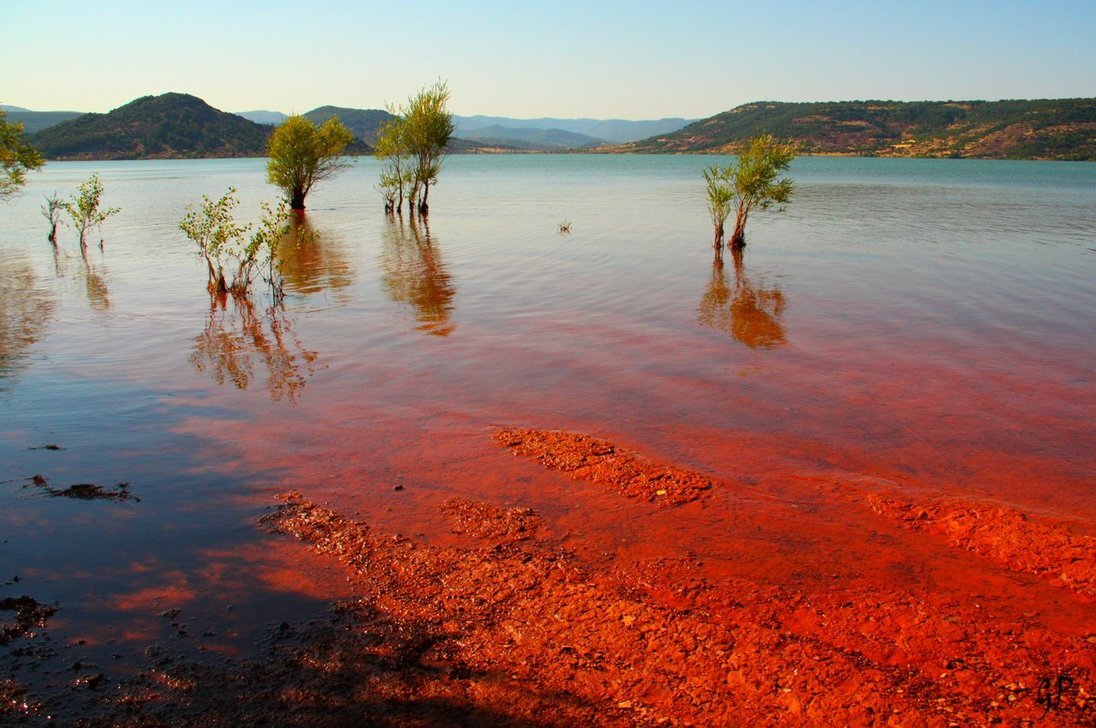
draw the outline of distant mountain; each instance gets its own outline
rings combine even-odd
[[[255,110],[253,111],[232,112],[237,115],[259,124],[268,125],[277,125],[283,122],[287,117],[283,112],[263,110]]]
[[[558,151],[605,144],[605,140],[558,129],[543,129],[527,127],[508,127],[500,125],[491,125],[462,133],[460,138],[488,145],[499,145],[532,151]]]
[[[139,98],[106,114],[86,114],[50,127],[31,135],[28,140],[49,159],[119,159],[232,157],[265,156],[267,139],[273,130],[235,115],[217,110],[196,97],[178,93]]]
[[[762,102],[746,104],[689,125],[680,130],[612,148],[604,151],[659,153],[700,152],[722,153],[732,151],[750,137],[764,131],[797,143],[804,153],[913,157],[954,157],[1081,160],[1096,160],[1096,98],[1051,100],[911,102],[873,101],[800,103]]]
[[[0,111],[10,112],[17,111],[21,112],[30,111],[27,109],[22,107],[4,104],[0,104]]]
[[[486,127],[528,128],[544,130],[553,129],[578,134],[614,143],[625,143],[675,131],[687,125],[691,121],[683,118],[669,118],[641,121],[615,120],[545,118],[523,119],[479,115],[475,116],[454,116],[457,135],[465,138]]]
[[[7,111],[7,120],[13,122],[22,122],[24,126],[24,133],[31,134],[68,120],[82,116],[84,112],[66,111],[32,111],[15,107],[6,107],[0,107]]]
[[[377,133],[381,125],[394,117],[385,110],[373,109],[358,109],[330,106],[322,106],[302,115],[317,125],[324,123],[333,116],[338,116],[340,122],[344,125],[359,139],[371,146],[375,145]]]

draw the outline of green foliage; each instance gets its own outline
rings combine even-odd
[[[269,127],[215,109],[196,97],[176,92],[161,95],[141,97],[106,114],[87,114],[49,127],[35,134],[32,140],[47,157],[54,159],[106,159],[252,157],[263,155],[271,131]]]
[[[732,209],[734,194],[729,176],[729,169],[724,169],[715,165],[702,171],[706,181],[709,210],[714,230],[714,245],[718,248],[723,244],[725,223]]]
[[[417,201],[420,214],[428,213],[429,186],[437,181],[446,149],[454,130],[452,114],[446,109],[450,95],[446,82],[439,81],[409,98],[407,106],[400,115],[403,119],[403,139],[412,158],[413,174],[411,190],[412,205]]]
[[[770,134],[762,134],[752,138],[737,159],[723,168],[715,166],[703,172],[708,184],[709,207],[716,230],[716,240],[721,239],[721,227],[733,205],[736,217],[734,230],[729,244],[738,249],[745,245],[744,231],[749,214],[756,209],[767,210],[775,204],[784,204],[789,201],[793,190],[793,182],[786,178],[778,179],[779,175],[789,167],[796,155],[795,145],[781,142]]]
[[[303,210],[305,198],[315,183],[331,177],[346,166],[342,159],[343,152],[353,138],[352,133],[334,116],[318,127],[300,115],[292,115],[281,125],[276,128],[269,141],[268,152],[267,178],[270,183],[280,188],[291,208],[295,210]]]
[[[14,196],[24,184],[27,171],[39,169],[44,163],[43,158],[34,147],[23,141],[23,124],[18,122],[10,122],[6,120],[6,112],[0,109],[0,202]]]
[[[203,195],[200,209],[189,204],[179,227],[198,247],[198,254],[207,263],[208,279],[207,286],[211,293],[231,292],[236,295],[246,295],[249,290],[257,270],[278,297],[281,293],[280,275],[277,269],[276,252],[278,244],[288,231],[289,210],[284,202],[275,207],[261,202],[262,215],[259,225],[241,225],[234,220],[233,211],[238,205],[236,190],[233,186],[220,198],[215,200]],[[233,273],[232,283],[227,282],[226,269]]]
[[[55,191],[52,195],[45,197],[46,202],[40,209],[41,213],[47,220],[50,224],[50,231],[48,235],[48,240],[56,246],[56,232],[58,227],[62,221],[60,216],[62,212],[66,210],[66,201]]]
[[[78,231],[80,244],[82,249],[86,248],[86,235],[92,227],[100,228],[100,247],[102,247],[101,226],[109,217],[119,212],[120,208],[100,208],[103,186],[97,174],[93,175],[78,187],[77,193],[69,202],[65,203],[65,208],[72,219],[74,227]]]
[[[382,125],[377,135],[374,156],[383,162],[378,187],[385,201],[386,212],[401,214],[406,188],[413,180],[413,172],[406,136],[406,123],[402,117],[393,116]]]

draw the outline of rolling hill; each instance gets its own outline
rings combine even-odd
[[[0,105],[0,110],[7,112],[7,121],[24,123],[24,134],[31,134],[57,124],[83,115],[84,112],[68,111],[34,111],[20,107],[7,105]]]
[[[56,124],[29,136],[28,140],[49,159],[112,159],[236,157],[265,156],[266,141],[273,129],[215,109],[196,97],[178,93],[167,93],[162,95],[141,97],[106,114],[87,114]]]
[[[751,136],[764,132],[798,143],[803,153],[912,157],[931,157],[1096,160],[1096,99],[1063,99],[1059,100],[906,102],[872,101],[800,103],[758,102],[744,105],[691,124],[675,132],[597,151],[657,153],[707,152],[712,153],[732,152]]]
[[[462,132],[459,138],[486,145],[495,145],[530,151],[560,151],[604,144],[606,140],[553,128],[545,129],[492,125],[473,130]]]
[[[276,125],[282,123],[288,116],[282,112],[265,110],[253,110],[249,111],[232,112],[239,116],[259,124],[272,125]]]
[[[687,125],[690,121],[683,118],[667,118],[656,120],[628,120],[610,119],[606,120],[592,119],[541,118],[521,119],[492,116],[454,116],[457,135],[463,138],[479,136],[482,129],[498,127],[533,130],[554,130],[576,134],[613,143],[625,143],[675,131]]]
[[[333,116],[338,116],[339,120],[353,133],[356,138],[371,146],[375,144],[378,130],[386,122],[394,117],[386,111],[375,109],[359,109],[331,106],[323,106],[312,110],[302,115],[319,126]]]

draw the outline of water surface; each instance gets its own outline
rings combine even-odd
[[[531,156],[451,157],[434,192],[429,224],[396,223],[383,215],[374,160],[362,160],[311,194],[306,220],[282,249],[289,296],[281,309],[259,294],[250,305],[211,303],[196,253],[176,226],[187,203],[238,187],[241,217],[257,218],[259,200],[274,200],[261,160],[50,163],[0,214],[0,585],[0,597],[24,593],[62,606],[51,624],[60,640],[83,639],[121,653],[164,637],[211,649],[246,652],[269,623],[313,613],[347,588],[300,548],[264,534],[254,525],[278,492],[294,488],[387,529],[436,538],[433,505],[446,494],[527,505],[610,544],[641,540],[643,524],[607,499],[595,515],[576,508],[566,491],[547,491],[503,462],[489,435],[494,428],[515,425],[586,431],[721,477],[761,483],[781,498],[802,499],[792,476],[836,472],[878,478],[919,493],[984,499],[1096,524],[1093,457],[1096,447],[1096,166],[1078,163],[803,158],[792,166],[798,192],[787,212],[752,217],[745,256],[714,265],[700,171],[712,157]],[[123,210],[103,227],[104,248],[81,258],[72,228],[62,230],[56,256],[38,208],[47,193],[69,194],[94,171],[104,180],[104,203]],[[30,479],[38,474],[57,490],[76,483],[127,484],[133,500],[57,498]],[[712,521],[637,550],[703,548]],[[191,622],[184,635],[159,614],[176,607]]]

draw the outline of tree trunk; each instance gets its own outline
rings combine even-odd
[[[55,249],[57,245],[56,235],[57,229],[57,224],[53,223],[49,234],[47,239],[54,245]]]
[[[304,210],[305,206],[304,202],[305,198],[305,192],[301,189],[293,189],[290,201],[290,208],[293,210]]]
[[[723,223],[718,225],[714,226],[714,247],[717,252],[717,255],[721,255],[721,251],[724,240],[725,232]]]
[[[419,204],[419,210],[420,216],[428,215],[429,209],[428,202],[429,188],[430,190],[429,182],[424,182],[423,187],[423,193],[422,198]]]
[[[728,247],[736,250],[740,250],[744,248],[746,243],[744,233],[749,211],[740,207],[736,215],[734,230],[728,243]]]

